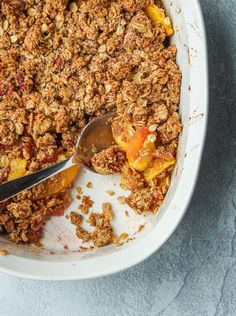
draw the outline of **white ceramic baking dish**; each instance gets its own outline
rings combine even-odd
[[[119,205],[117,201],[117,196],[123,194],[118,184],[118,177],[103,177],[81,172],[77,180],[77,184],[83,186],[86,193],[90,194],[95,203],[95,209],[101,208],[101,202],[108,201],[113,204],[116,218],[114,222],[116,233],[127,232],[136,239],[118,248],[111,246],[91,251],[79,251],[80,242],[75,236],[74,228],[65,217],[52,219],[47,225],[43,242],[44,249],[34,247],[15,245],[2,238],[0,242],[0,248],[9,250],[9,255],[0,257],[0,270],[22,277],[49,280],[64,280],[85,279],[103,276],[123,270],[136,264],[148,257],[162,246],[175,230],[183,217],[194,189],[199,169],[206,131],[208,103],[208,78],[206,38],[203,19],[198,0],[164,0],[165,6],[174,24],[175,34],[171,40],[177,45],[178,51],[177,61],[181,69],[183,77],[180,108],[180,112],[184,128],[180,140],[177,165],[174,171],[171,186],[163,205],[155,217],[149,216],[142,217],[134,215],[130,210],[130,218],[124,217],[124,211],[128,207]],[[75,198],[69,211],[77,208],[78,203]],[[92,181],[94,188],[89,190],[86,186],[87,181]],[[145,224],[145,229],[137,234],[138,226]],[[117,193],[113,196],[109,196],[105,190],[112,190]]]

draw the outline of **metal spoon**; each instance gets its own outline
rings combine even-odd
[[[27,189],[31,188],[36,185],[64,170],[65,170],[75,165],[80,165],[89,170],[95,172],[90,162],[91,158],[94,156],[95,152],[99,152],[104,149],[109,148],[114,142],[111,130],[111,122],[113,117],[115,117],[115,112],[111,112],[96,118],[86,125],[79,137],[76,148],[76,153],[70,158],[64,161],[49,167],[14,180],[4,183],[0,185],[0,203],[10,198]]]

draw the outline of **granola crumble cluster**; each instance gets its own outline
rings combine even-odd
[[[109,148],[102,151],[94,156],[91,160],[93,166],[97,173],[102,174],[102,175],[119,173],[120,172],[122,167],[126,161],[126,155],[118,146],[114,145]]]
[[[112,219],[113,214],[111,205],[108,203],[103,203],[102,207],[103,211],[102,213],[97,213],[91,212],[88,219],[90,226],[94,228],[94,231],[91,233],[88,232],[81,226],[83,221],[83,216],[72,211],[70,214],[71,223],[76,226],[76,234],[78,238],[85,242],[92,240],[95,247],[102,247],[107,245],[113,242],[113,229],[110,222]]]
[[[165,30],[159,22],[153,23],[144,11],[153,0],[79,0],[74,2],[67,0],[5,0],[0,2],[0,183],[9,180],[12,176],[13,162],[22,163],[26,173],[38,170],[65,159],[74,152],[77,138],[83,128],[90,119],[116,109],[117,115],[115,122],[118,127],[129,123],[134,130],[155,125],[157,135],[156,148],[153,155],[161,161],[175,157],[181,128],[178,110],[181,76],[175,61],[177,47],[169,45]],[[0,204],[0,231],[7,234],[11,241],[27,243],[36,242],[41,238],[43,226],[46,220],[55,213],[62,212],[71,201],[67,189],[72,181],[71,174],[66,174],[66,186],[56,185],[51,195],[45,194],[50,186],[44,183],[15,197],[8,201]],[[169,187],[172,167],[167,168],[150,182],[147,182],[142,172],[135,171],[128,163],[124,151],[116,146],[94,156],[92,163],[101,174],[122,172],[122,186],[132,191],[126,201],[137,213],[141,214],[146,211],[154,211],[160,206]],[[83,230],[80,215],[71,214],[71,221],[76,225],[78,237],[85,241],[92,239],[96,248],[112,242],[113,233],[108,210],[104,210],[104,214],[90,214],[90,223],[96,230],[91,234]],[[162,3],[158,0],[154,3],[162,9]]]

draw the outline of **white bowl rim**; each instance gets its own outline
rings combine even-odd
[[[204,118],[201,132],[199,134],[199,145],[195,152],[195,164],[192,173],[191,181],[189,183],[188,194],[182,200],[180,211],[176,212],[174,219],[161,241],[155,238],[156,232],[154,228],[151,232],[137,244],[131,247],[122,249],[118,252],[96,258],[96,267],[93,260],[82,260],[86,265],[85,269],[81,261],[69,262],[45,262],[38,260],[19,257],[9,254],[10,255],[0,257],[0,271],[19,277],[24,278],[38,280],[63,281],[72,280],[81,280],[97,278],[123,271],[141,262],[150,256],[161,247],[170,237],[174,232],[184,216],[191,199],[198,178],[205,141],[207,128],[208,108],[208,101],[209,97],[208,86],[208,58],[205,26],[200,4],[198,0],[191,2],[198,16],[198,27],[203,37],[202,44],[200,49],[203,59],[201,72],[202,74],[200,90],[202,86],[202,101],[204,109]],[[120,260],[121,256],[125,257],[124,261]],[[189,46],[191,43],[191,38],[189,38]],[[147,242],[150,247],[147,247]]]

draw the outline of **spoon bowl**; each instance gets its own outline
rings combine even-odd
[[[116,114],[115,112],[109,112],[109,113],[95,118],[86,125],[82,131],[77,143],[77,147],[76,152],[73,158],[74,164],[78,164],[93,172],[97,172],[93,168],[90,162],[92,157],[97,153],[101,151],[110,147],[110,146],[115,144],[111,128],[111,123]]]

